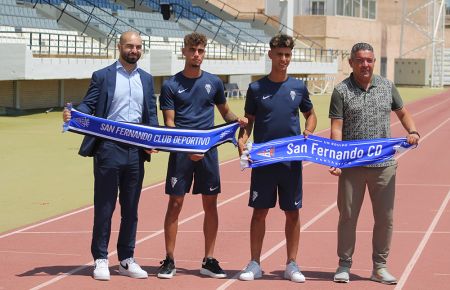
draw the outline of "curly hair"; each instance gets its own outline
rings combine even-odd
[[[294,41],[292,37],[288,35],[284,34],[278,34],[271,39],[269,44],[271,49],[276,48],[284,48],[286,47],[292,49],[294,48]]]
[[[206,47],[207,43],[207,37],[203,34],[195,32],[188,34],[184,37],[184,45],[185,47],[189,46],[193,46],[202,45]]]

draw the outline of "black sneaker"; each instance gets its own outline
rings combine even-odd
[[[175,267],[174,260],[167,256],[166,255],[166,259],[160,262],[161,265],[158,272],[157,277],[160,278],[169,279],[173,277],[176,273],[176,271]]]
[[[223,270],[219,265],[219,263],[216,259],[212,258],[204,258],[202,263],[202,267],[200,270],[200,274],[209,276],[213,278],[226,278],[227,276],[226,274]]]

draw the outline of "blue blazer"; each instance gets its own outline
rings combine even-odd
[[[81,112],[103,118],[107,117],[110,109],[115,90],[116,82],[116,63],[100,70],[94,72],[92,76],[90,85],[86,94],[81,104],[76,109]],[[152,76],[148,73],[138,68],[143,89],[144,101],[142,123],[152,126],[158,126],[156,99],[154,93]],[[100,139],[97,137],[89,136],[85,136],[81,145],[79,152],[80,156],[93,156],[95,152],[96,146]]]

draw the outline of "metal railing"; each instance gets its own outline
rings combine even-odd
[[[257,46],[265,45],[265,43],[256,37],[227,21],[222,19],[219,24],[212,21],[209,16],[216,18],[218,18],[204,9],[202,14],[200,14],[187,7],[174,3],[172,5],[172,12],[174,15],[175,21],[178,22],[182,19],[189,21],[195,25],[194,31],[198,31],[199,27],[209,32],[209,34],[213,35],[212,40],[214,40],[220,36],[218,35],[225,35],[230,43],[232,43],[232,50],[238,50],[242,48],[242,43],[250,43],[254,44],[255,50]],[[153,4],[153,9],[157,8],[160,12],[159,4],[166,1],[156,0],[140,0],[140,5],[144,5]],[[243,46],[246,50],[250,49],[250,45],[247,44]]]
[[[280,22],[276,19],[261,12],[243,12],[224,2],[220,0],[202,0],[207,4],[213,5],[222,11],[229,14],[237,20],[243,20],[260,21],[265,25],[269,25],[274,28],[277,29],[279,33],[287,30],[292,33],[294,40],[298,40],[302,42],[306,45],[310,47],[319,49],[324,48],[320,44],[300,33]]]
[[[108,11],[96,5],[92,2],[88,0],[80,0],[76,2],[69,0],[62,0],[60,5],[53,4],[50,0],[30,0],[34,5],[34,7],[39,4],[45,4],[51,6],[61,12],[60,13],[57,22],[65,15],[85,26],[81,33],[85,33],[88,28],[95,29],[105,34],[108,44],[120,34],[128,30],[132,30],[136,31],[142,35],[148,36],[147,34],[126,22],[118,18]],[[77,12],[87,17],[86,20],[78,18],[74,12]],[[110,18],[105,20],[101,15]],[[86,4],[84,6],[80,4],[80,3]],[[112,19],[112,23],[108,21]],[[106,27],[106,30],[102,29]],[[102,28],[100,28],[100,24]]]
[[[0,42],[4,40],[9,43],[21,43],[26,44],[28,48],[32,51],[33,55],[43,57],[76,57],[99,58],[115,58],[117,55],[115,45],[111,46],[107,44],[104,38],[95,38],[87,36],[61,33],[26,32],[0,31]]]
[[[0,42],[4,42],[17,43],[25,43],[35,56],[44,57],[73,57],[96,58],[118,58],[118,53],[117,45],[119,38],[117,37],[107,40],[103,38],[98,38],[80,35],[57,33],[31,32],[24,32],[0,31]],[[254,61],[259,59],[266,54],[269,49],[268,45],[262,46],[249,45],[249,49],[243,49],[239,51],[233,51],[232,45],[225,45],[210,41],[207,46],[206,59],[225,60],[237,60]],[[337,56],[336,51],[310,48],[294,48],[292,56],[292,61],[303,62],[333,62]],[[169,50],[180,58],[182,58],[181,50],[185,44],[181,41],[153,41],[143,36],[143,52],[147,53],[149,49],[160,49]]]

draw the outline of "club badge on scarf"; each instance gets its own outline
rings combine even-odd
[[[366,140],[337,141],[312,135],[305,139],[303,135],[278,139],[263,143],[258,144],[247,143],[247,149],[241,157],[241,169],[248,168],[253,168],[279,162],[288,161],[308,161],[338,168],[342,168],[367,165],[377,163],[391,159],[396,152],[408,149],[412,146],[406,142],[406,138],[386,138]]]
[[[163,127],[153,127],[136,124],[112,121],[90,115],[71,109],[71,119],[63,125],[63,131],[70,131],[86,135],[90,135],[134,145],[148,149],[156,149],[165,151],[176,152],[204,153],[214,147],[226,142],[233,142],[236,146],[235,133],[240,124],[236,122],[215,127],[205,130],[183,129]]]

